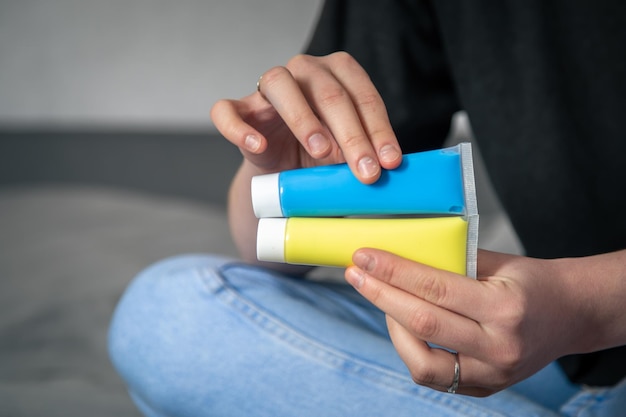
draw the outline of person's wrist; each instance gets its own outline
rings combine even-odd
[[[625,280],[620,272],[623,259],[618,258],[616,253],[595,256],[575,258],[566,258],[555,261],[557,265],[559,278],[564,284],[565,291],[572,309],[571,328],[574,334],[571,347],[574,353],[584,353],[597,351],[620,345],[625,343],[624,320],[626,316],[624,309],[624,284]]]
[[[248,159],[244,159],[240,168],[240,173],[250,178],[257,175],[262,175],[271,173],[271,171],[265,170],[252,163]]]

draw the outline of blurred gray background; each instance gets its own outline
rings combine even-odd
[[[0,5],[0,123],[11,125],[77,127],[123,127],[183,129],[205,129],[211,125],[206,113],[214,101],[223,97],[238,97],[249,93],[259,74],[270,66],[283,63],[303,46],[321,1],[317,0],[223,0],[111,0],[104,2],[92,0],[1,0]]]
[[[163,0],[114,0],[103,2],[92,0],[0,0],[0,186],[47,182],[130,187],[154,192],[223,202],[226,181],[238,163],[239,153],[216,134],[209,117],[209,110],[214,102],[223,97],[240,97],[253,91],[258,76],[271,66],[282,64],[302,49],[321,4],[320,0],[278,0],[262,1],[240,0],[183,0],[174,2]]]
[[[106,355],[106,332],[113,308],[131,278],[151,262],[181,253],[208,252],[236,255],[227,228],[224,206],[228,183],[241,159],[237,150],[218,135],[208,116],[211,105],[221,97],[239,97],[253,92],[258,75],[273,65],[281,64],[304,47],[322,0],[183,0],[175,1],[155,0],[0,0],[0,416],[138,416]],[[521,249],[490,188],[477,154],[477,175],[481,223],[481,247],[520,253]],[[467,116],[457,114],[449,142],[472,138]]]

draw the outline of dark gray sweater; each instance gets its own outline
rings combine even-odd
[[[405,153],[441,146],[448,132],[451,114],[460,109],[467,111],[477,141],[496,191],[522,242],[528,256],[546,258],[592,255],[626,248],[626,156],[626,3],[620,0],[591,2],[574,0],[484,1],[447,0],[434,2],[409,0],[327,0],[307,52],[318,56],[343,49],[349,52],[366,68],[385,101],[393,124]],[[572,381],[594,385],[611,385],[626,376],[626,347],[585,355],[575,355],[559,360]]]

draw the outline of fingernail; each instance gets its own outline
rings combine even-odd
[[[253,135],[249,135],[245,137],[244,145],[247,149],[252,152],[256,152],[260,147],[261,145],[261,141],[257,136]]]
[[[379,154],[381,159],[385,162],[393,162],[397,160],[401,155],[401,153],[395,146],[391,145],[385,145],[380,149]]]
[[[367,254],[360,252],[356,252],[353,257],[353,260],[356,266],[368,272],[373,270],[375,266],[375,259],[371,256]]]
[[[328,148],[329,142],[323,135],[319,133],[314,133],[308,140],[308,145],[312,154],[321,154],[325,152]]]
[[[364,280],[364,273],[356,267],[352,267],[345,270],[345,277],[349,284],[350,284],[357,289],[361,288],[363,284]]]
[[[380,168],[378,164],[375,160],[370,157],[365,157],[358,161],[358,170],[361,175],[366,178],[371,178],[378,174]]]

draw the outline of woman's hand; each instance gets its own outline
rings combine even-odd
[[[222,100],[216,103],[211,112],[212,119],[223,136],[240,148],[246,160],[252,164],[259,173],[277,172],[282,170],[324,164],[347,162],[356,176],[364,183],[373,183],[378,179],[382,167],[390,169],[397,167],[401,161],[401,151],[389,121],[383,101],[363,68],[347,53],[340,52],[323,57],[301,55],[294,57],[285,67],[274,67],[263,74],[259,81],[259,91],[239,100]]]
[[[275,67],[264,73],[259,81],[259,90],[239,100],[221,100],[212,107],[211,116],[216,126],[225,138],[241,149],[244,160],[230,187],[228,208],[231,233],[242,258],[249,262],[256,262],[256,231],[258,222],[253,213],[250,192],[251,177],[296,168],[347,162],[358,179],[364,183],[373,183],[380,177],[381,168],[394,169],[402,162],[401,150],[391,126],[383,101],[363,68],[347,53],[340,52],[324,57],[300,55],[295,57],[284,67]],[[307,270],[278,264],[268,264],[265,266],[297,273]]]
[[[475,280],[404,259],[387,252],[371,249],[362,249],[354,253],[354,265],[346,270],[346,279],[366,298],[386,313],[389,330],[393,343],[416,383],[444,391],[452,384],[454,372],[454,356],[445,350],[428,347],[426,341],[457,351],[460,365],[460,377],[458,393],[477,396],[490,395],[526,378],[561,356],[592,351],[623,344],[625,339],[624,320],[626,316],[623,300],[626,293],[624,282],[624,252],[577,259],[542,260],[484,251],[479,252],[479,279]],[[603,274],[601,283],[596,277],[597,273]]]

